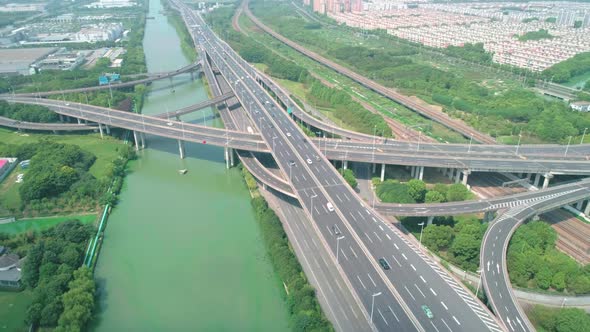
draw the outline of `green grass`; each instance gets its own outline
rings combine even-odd
[[[24,322],[27,307],[32,302],[32,294],[30,291],[14,292],[10,292],[0,291],[0,330],[4,331],[19,332],[28,330],[28,328]]]
[[[11,144],[18,144],[33,143],[42,139],[46,139],[55,142],[79,145],[83,149],[92,153],[98,158],[90,170],[91,174],[98,178],[106,176],[109,164],[112,160],[116,159],[118,155],[117,150],[123,143],[119,140],[106,135],[102,140],[98,134],[78,135],[69,134],[53,135],[26,133],[15,132],[4,128],[0,128],[0,142]]]
[[[0,233],[16,234],[32,230],[37,231],[45,230],[58,224],[70,220],[75,219],[79,220],[82,224],[93,223],[97,218],[97,214],[88,214],[86,215],[75,215],[67,216],[49,217],[25,219],[16,220],[16,222],[4,224],[0,224]]]
[[[22,172],[18,166],[11,172],[12,173],[6,177],[2,183],[0,183],[0,216],[4,216],[11,215],[10,210],[12,208],[18,208],[21,202],[18,190],[21,184],[15,182],[18,174]]]

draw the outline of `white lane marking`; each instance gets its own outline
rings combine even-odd
[[[383,227],[381,225],[377,226],[379,227],[381,231],[384,231]]]
[[[379,241],[382,242],[382,240],[378,235],[376,232],[373,232]]]
[[[366,290],[366,288],[364,284],[358,275],[357,274],[357,278],[360,283],[365,290]]]
[[[351,251],[355,257],[355,258],[359,258],[358,257],[356,253],[350,245],[349,247]]]
[[[405,289],[415,302],[415,300],[416,300],[414,296],[413,295],[405,285],[404,287]]]
[[[297,175],[293,175],[296,181],[299,182],[299,177],[298,179]]]
[[[398,260],[393,254],[392,256],[396,262],[400,267],[402,266],[400,262]]]
[[[371,282],[373,283],[374,287],[376,287],[376,284],[370,275],[370,274],[367,273],[368,276]]]
[[[395,317],[396,321],[400,322],[398,317],[390,306],[388,304],[388,307],[393,316]]]
[[[390,240],[391,240],[390,236],[387,234],[386,233],[386,237]]]
[[[380,310],[381,309],[377,309],[377,310],[381,317],[384,321],[386,324],[387,325],[389,325],[387,321]]]
[[[305,246],[309,249],[311,249],[306,239],[304,238],[303,240],[305,244]]]
[[[442,306],[447,310],[448,310],[448,308],[444,302],[442,300],[441,302]]]
[[[365,219],[365,217],[358,209],[357,212],[359,215],[361,219]]]
[[[454,316],[451,317],[456,321],[456,323],[459,325],[461,325],[457,318]]]
[[[450,332],[452,332],[451,328],[450,328],[446,322],[445,323],[444,319],[441,318],[442,323],[443,322]]]
[[[436,297],[437,295],[437,294],[431,287],[430,290]]]
[[[331,230],[326,224],[326,228],[331,236],[332,235],[333,235]]]
[[[416,268],[412,265],[414,264],[410,264],[410,265],[415,272],[416,270]]]
[[[370,215],[371,214],[369,210],[367,209],[364,210],[368,213],[366,214]]]
[[[395,248],[398,250],[399,250],[399,246],[398,248],[397,244],[394,243]]]
[[[373,243],[373,241],[369,236],[367,233],[364,233],[371,243]]]
[[[306,182],[307,180],[307,179],[303,173],[301,175]]]
[[[408,259],[404,253],[402,253],[402,255],[406,261]]]
[[[339,306],[339,308],[342,314],[345,318],[347,321],[351,321],[350,320],[343,309],[342,306]]]
[[[415,288],[419,291],[424,298],[427,297],[425,295],[416,284],[414,284]]]
[[[440,332],[438,328],[436,327],[432,321],[430,321],[431,324],[437,332]]]
[[[339,202],[343,203],[343,201],[336,193],[336,196],[339,201]]]
[[[345,258],[347,261],[348,259],[348,257],[347,256],[341,248],[340,251]]]
[[[349,211],[350,216],[355,220],[353,221],[357,221],[357,218],[350,212]]]
[[[339,279],[335,279],[335,281],[338,287],[341,292],[343,291],[342,286],[341,286],[339,281],[337,280]]]
[[[426,281],[420,274],[420,278],[425,284],[426,282]]]

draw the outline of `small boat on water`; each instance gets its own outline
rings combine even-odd
[[[186,174],[188,171],[187,169],[180,169],[182,170],[178,170],[178,173],[182,175]]]

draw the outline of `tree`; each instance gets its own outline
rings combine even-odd
[[[69,283],[69,290],[63,296],[63,302],[64,308],[63,312],[59,318],[59,324],[55,331],[71,332],[81,331],[90,318],[94,307],[94,297],[96,286],[92,276],[91,270],[84,266],[74,272],[74,280]]]
[[[426,191],[426,187],[425,183],[421,180],[415,179],[413,179],[407,182],[408,190],[408,194],[417,202],[424,202]]]
[[[415,203],[415,200],[409,195],[407,186],[398,182],[394,180],[387,180],[377,186],[376,191],[377,195],[383,202],[392,203]]]
[[[345,180],[353,189],[357,187],[358,183],[355,177],[355,176],[354,172],[350,169],[339,169],[340,174],[341,173]]]
[[[445,196],[441,193],[437,191],[431,190],[425,194],[425,203],[441,203],[445,201]]]
[[[423,241],[424,245],[434,251],[446,248],[451,244],[453,231],[450,226],[442,225],[433,225],[435,224],[427,226],[424,230],[423,237]]]
[[[43,257],[44,249],[44,242],[40,241],[31,248],[28,253],[26,257],[24,262],[22,278],[23,284],[28,287],[32,288],[36,287],[39,279],[39,269]]]
[[[575,308],[561,309],[556,318],[556,332],[569,332],[590,331],[590,316],[586,312],[580,309]]]
[[[457,183],[456,184],[449,185],[448,190],[446,195],[447,201],[451,202],[456,201],[461,201],[465,200],[468,196],[469,195],[469,191],[463,184]]]

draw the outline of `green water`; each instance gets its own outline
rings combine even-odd
[[[179,160],[177,142],[148,135],[146,150],[140,152],[140,159],[131,164],[131,173],[126,177],[120,203],[110,216],[95,274],[99,287],[99,310],[91,331],[286,331],[288,317],[281,284],[274,273],[265,252],[249,201],[249,196],[237,169],[226,170],[223,158],[223,149],[206,145],[186,144],[187,159]],[[154,72],[175,69],[187,64],[188,60],[182,55],[179,39],[174,29],[159,12],[162,7],[159,0],[150,0],[150,15],[156,19],[147,21],[144,45],[149,71]],[[170,92],[169,81],[155,83],[143,109],[144,114],[152,114],[174,109],[207,99],[201,81],[189,82],[190,75],[175,78],[175,93]],[[187,116],[183,121],[221,125],[209,109],[206,113]],[[187,175],[178,175],[177,169],[188,169]]]

